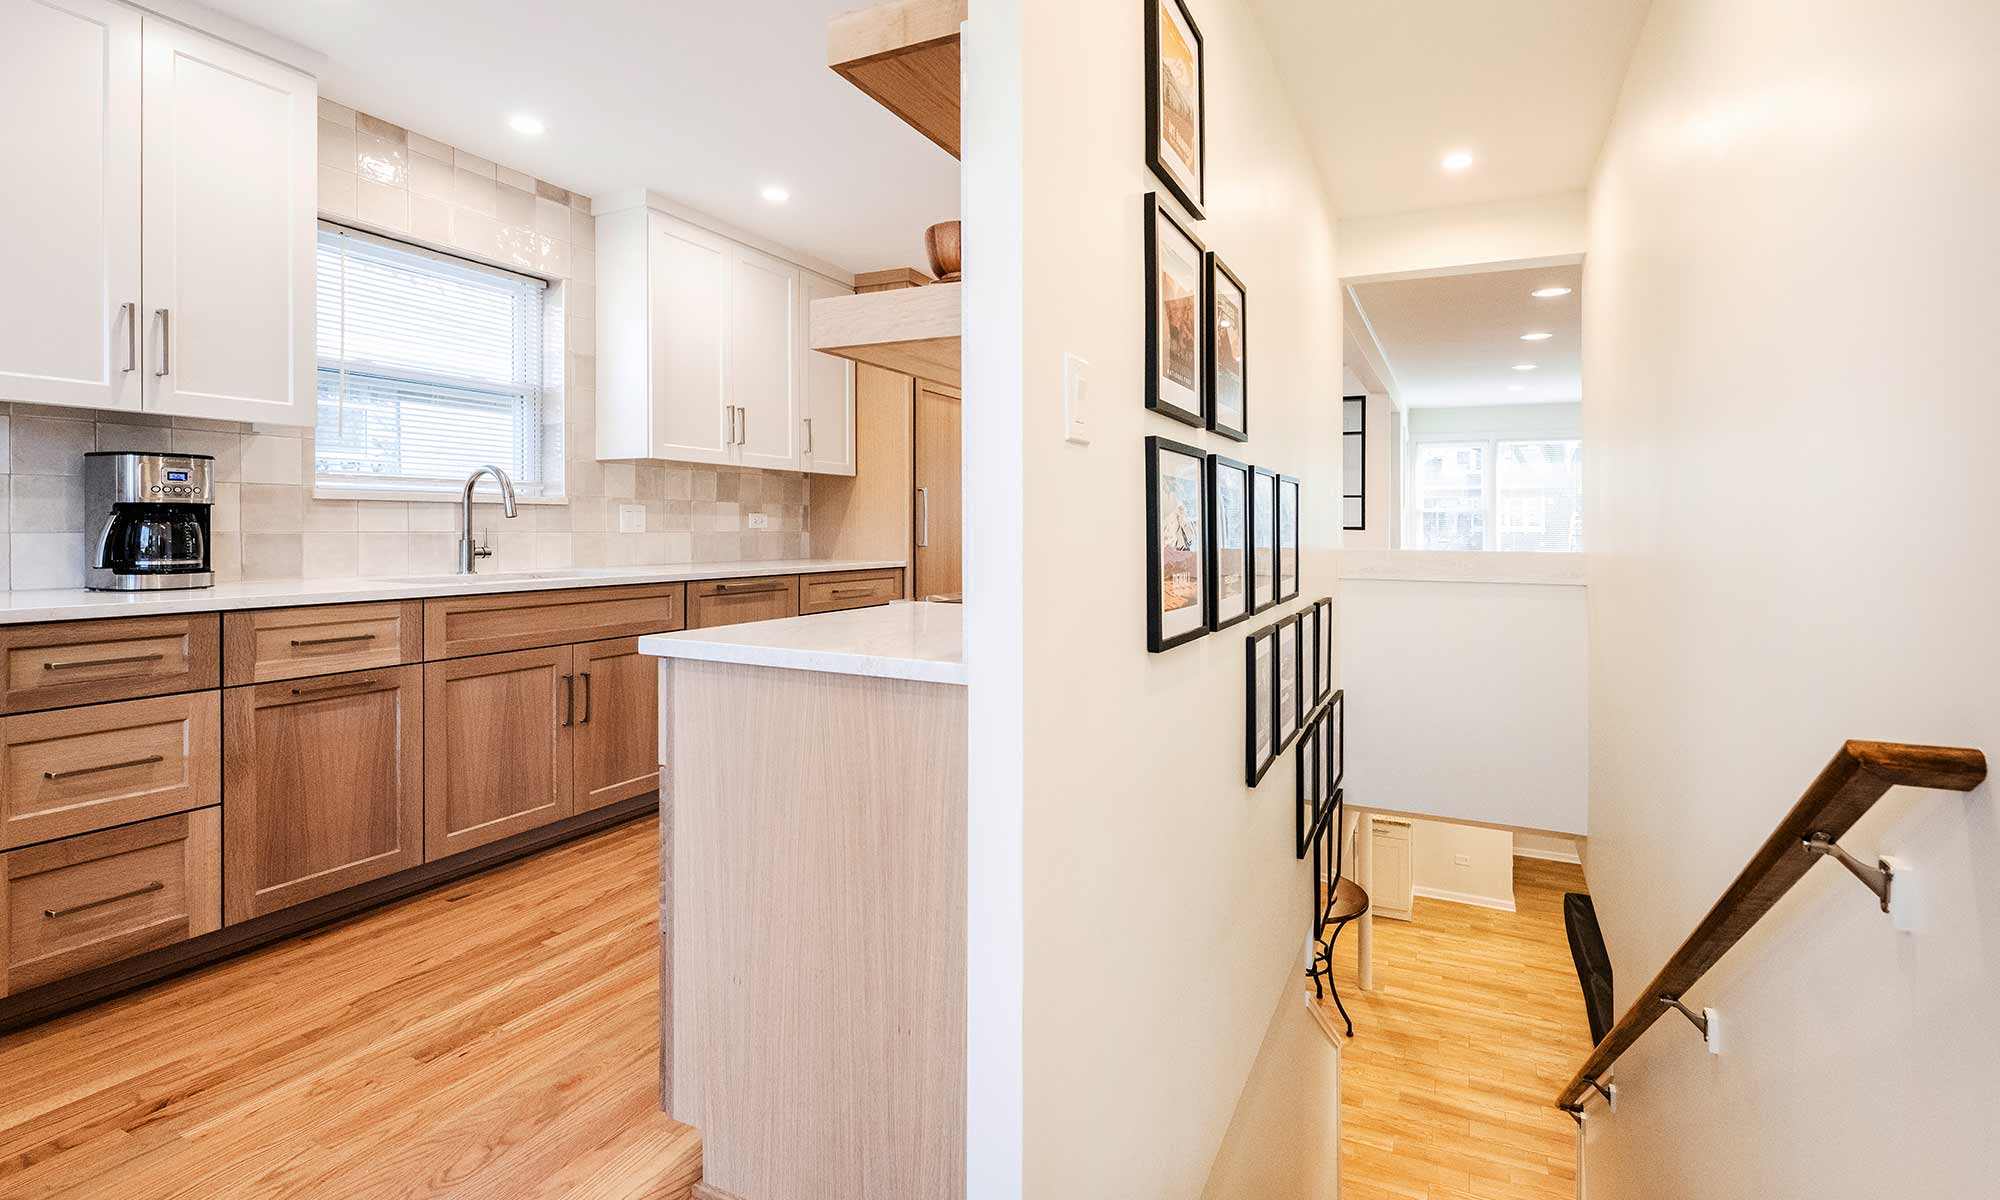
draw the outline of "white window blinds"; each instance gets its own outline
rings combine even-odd
[[[478,464],[494,463],[509,471],[517,487],[545,492],[555,489],[544,468],[544,401],[560,370],[561,352],[545,332],[546,282],[322,222],[318,240],[318,403],[315,439],[316,473],[324,483],[392,489],[441,490],[457,486]]]

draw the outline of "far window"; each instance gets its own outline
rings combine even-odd
[[[1582,551],[1582,444],[1579,439],[1493,438],[1416,442],[1412,448],[1411,480],[1418,524],[1418,547],[1428,550],[1474,550],[1574,552]]]
[[[321,485],[394,491],[449,491],[480,464],[493,463],[510,472],[517,488],[532,494],[560,493],[561,411],[551,400],[561,375],[560,319],[550,317],[547,282],[322,222],[318,242],[318,373],[315,472]]]

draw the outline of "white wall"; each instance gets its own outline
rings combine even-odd
[[[1285,1015],[1302,988],[1308,866],[1293,858],[1292,777],[1287,766],[1253,792],[1242,785],[1244,625],[1155,656],[1145,651],[1143,438],[1150,433],[1206,445],[1305,479],[1304,597],[1329,592],[1338,530],[1338,407],[1340,325],[1333,220],[1262,39],[1242,0],[1199,5],[1207,52],[1210,218],[1196,228],[1248,285],[1252,442],[1241,447],[1145,411],[1141,197],[1158,186],[1143,164],[1142,7],[1047,0],[981,0],[966,31],[966,598],[971,720],[969,1196],[974,1197],[1198,1196],[1241,1104],[1294,1121],[1282,1169],[1257,1184],[1257,1196],[1321,1196],[1335,1147],[1331,1066]],[[1091,361],[1091,444],[1063,442],[1061,388],[1065,350]],[[1274,1071],[1252,1072],[1266,1043],[1299,1047]]]
[[[2000,747],[2000,634],[1991,614],[2000,571],[2000,411],[1995,279],[2000,276],[2000,6],[1981,0],[1890,6],[1866,0],[1655,0],[1596,178],[1585,287],[1586,436],[1591,452],[1591,884],[1625,1007],[1691,928],[1845,737]],[[1853,878],[1822,864],[1691,995],[1727,1018],[1727,1051],[1712,1058],[1677,1017],[1655,1026],[1619,1064],[1620,1111],[1591,1116],[1588,1165],[1593,1197],[1986,1196],[2000,1167],[2000,1037],[1992,1021],[2000,991],[2000,807],[1989,784],[1968,796],[1894,792],[1845,841],[1863,859],[1890,852],[1918,863],[1931,912],[1926,931],[1899,936]]]
[[[1506,829],[1418,819],[1411,824],[1411,876],[1416,895],[1513,911],[1514,907],[1513,876],[1514,834]]]
[[[1348,282],[1378,277],[1432,273],[1454,273],[1469,266],[1577,262],[1587,246],[1587,199],[1581,191],[1536,198],[1343,220],[1340,225],[1342,270]]]

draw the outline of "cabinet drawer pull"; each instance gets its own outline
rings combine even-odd
[[[44,776],[47,781],[58,781],[79,776],[126,768],[156,764],[164,761],[164,755],[154,754],[145,757],[112,763],[53,772],[45,771]]]
[[[292,639],[289,644],[295,648],[301,648],[370,641],[376,640],[377,635],[372,633],[303,639]]]
[[[290,693],[294,696],[300,696],[330,692],[350,688],[363,688],[375,686],[379,681],[372,677],[359,680],[348,680],[291,688]]]
[[[582,672],[579,676],[583,685],[583,705],[582,714],[577,723],[581,724],[587,723],[591,720],[592,704],[591,672]]]
[[[171,317],[169,308],[155,309],[155,315],[158,319],[160,327],[160,347],[159,366],[154,372],[155,377],[165,377],[171,373]]]
[[[135,889],[100,899],[85,902],[59,909],[44,909],[45,919],[57,919],[127,899],[133,898],[162,890],[165,886],[162,881],[155,880]]]
[[[831,595],[837,598],[842,597],[859,596],[872,594],[877,590],[873,584],[859,587],[836,588],[832,590]]]
[[[164,660],[164,653],[147,654],[89,660],[81,660],[58,662],[53,661],[43,662],[43,668],[47,671],[55,671],[95,667],[138,664]]]
[[[574,676],[570,674],[564,674],[560,676],[564,689],[564,713],[560,723],[560,727],[569,727],[574,724],[575,704]]]
[[[781,591],[787,586],[781,582],[774,583],[746,584],[719,584],[714,590],[715,595],[733,595],[758,594]]]
[[[136,325],[137,302],[127,302],[122,307],[128,334],[126,364],[123,370],[127,373],[136,371],[138,363],[138,335]]]

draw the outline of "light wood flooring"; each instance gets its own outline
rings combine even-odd
[[[641,820],[0,1040],[0,1197],[202,1200],[407,1197],[680,1200],[700,1176],[699,1136],[657,1110],[657,822]]]
[[[1342,1200],[1518,1200],[1572,1200],[1575,1194],[1575,1125],[1551,1101],[1592,1049],[1588,1026],[1560,911],[1564,891],[1585,891],[1581,869],[1575,866],[1520,858],[1515,864],[1516,912],[1510,913],[1421,898],[1414,901],[1413,921],[1375,920],[1375,991],[1363,993],[1356,984],[1352,926],[1342,933],[1333,972],[1356,1030],[1342,1057]]]

